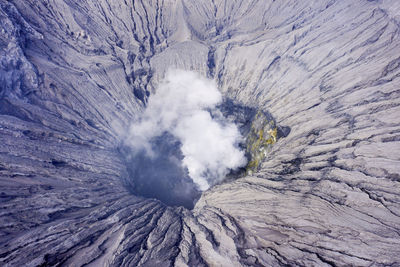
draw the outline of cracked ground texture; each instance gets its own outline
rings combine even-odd
[[[119,0],[0,0],[0,265],[7,266],[278,266],[400,266],[400,2],[387,0],[374,1],[358,0],[283,1],[261,0],[228,1],[218,0]],[[145,103],[169,68],[193,70],[216,81],[221,92],[237,103],[269,111],[279,124],[291,127],[290,134],[276,142],[255,173],[240,179],[216,186],[205,192],[193,210],[165,206],[158,201],[132,195],[122,184],[129,174],[116,148],[121,132],[144,107]]]

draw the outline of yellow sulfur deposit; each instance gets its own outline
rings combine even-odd
[[[257,170],[262,162],[265,158],[267,154],[268,148],[277,142],[277,133],[278,131],[274,121],[272,118],[268,118],[264,112],[260,111],[256,114],[251,126],[250,132],[247,137],[246,146],[246,151],[250,158],[250,159],[246,167],[246,173],[251,173]]]

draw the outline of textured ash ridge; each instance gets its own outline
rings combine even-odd
[[[175,265],[203,266],[277,265],[337,266],[354,265],[395,266],[400,264],[400,163],[399,36],[400,6],[397,1],[164,1],[72,1],[0,0],[0,63],[0,154],[1,200],[0,263],[6,266],[64,265],[158,266]],[[128,174],[115,148],[121,132],[142,108],[168,67],[193,70],[216,80],[224,94],[240,103],[269,110],[280,125],[290,126],[291,134],[277,142],[257,173],[236,181],[214,187],[203,195],[193,211],[162,206],[158,201],[140,198],[129,194],[121,182]]]

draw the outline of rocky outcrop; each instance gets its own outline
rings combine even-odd
[[[395,1],[327,1],[190,1],[186,0],[118,1],[74,1],[0,0],[0,209],[0,261],[2,266],[90,265],[95,266],[185,266],[268,266],[291,265],[322,266],[395,266],[400,264],[400,93],[399,89],[400,63],[400,5]],[[242,105],[269,111],[278,125],[290,127],[290,133],[270,146],[257,171],[243,178],[216,186],[203,193],[193,210],[166,206],[159,201],[132,195],[123,183],[129,176],[124,160],[117,149],[121,136],[132,120],[140,112],[168,68],[194,70],[216,81],[225,96]]]

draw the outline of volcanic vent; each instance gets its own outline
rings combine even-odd
[[[330,0],[312,1],[281,0],[227,1],[152,0],[146,1],[0,0],[0,265],[5,266],[288,266],[397,266],[400,261],[400,201],[399,82],[400,72],[399,1]],[[164,124],[145,119],[153,98],[162,93],[161,86],[173,83],[167,74],[170,69],[187,70],[204,83],[212,82],[222,97],[209,93],[198,100],[214,95],[213,101],[202,104],[196,121],[206,122],[209,117],[218,121],[214,131],[235,148],[227,158],[212,141],[208,147],[217,151],[212,158],[199,156],[190,144],[201,137],[197,128],[186,136],[183,125],[205,127],[182,115],[174,124],[165,123],[164,112],[150,112]],[[185,193],[174,199],[169,194],[171,188]],[[165,110],[172,112],[174,107],[170,104]],[[158,192],[159,201],[154,199],[153,192]]]

